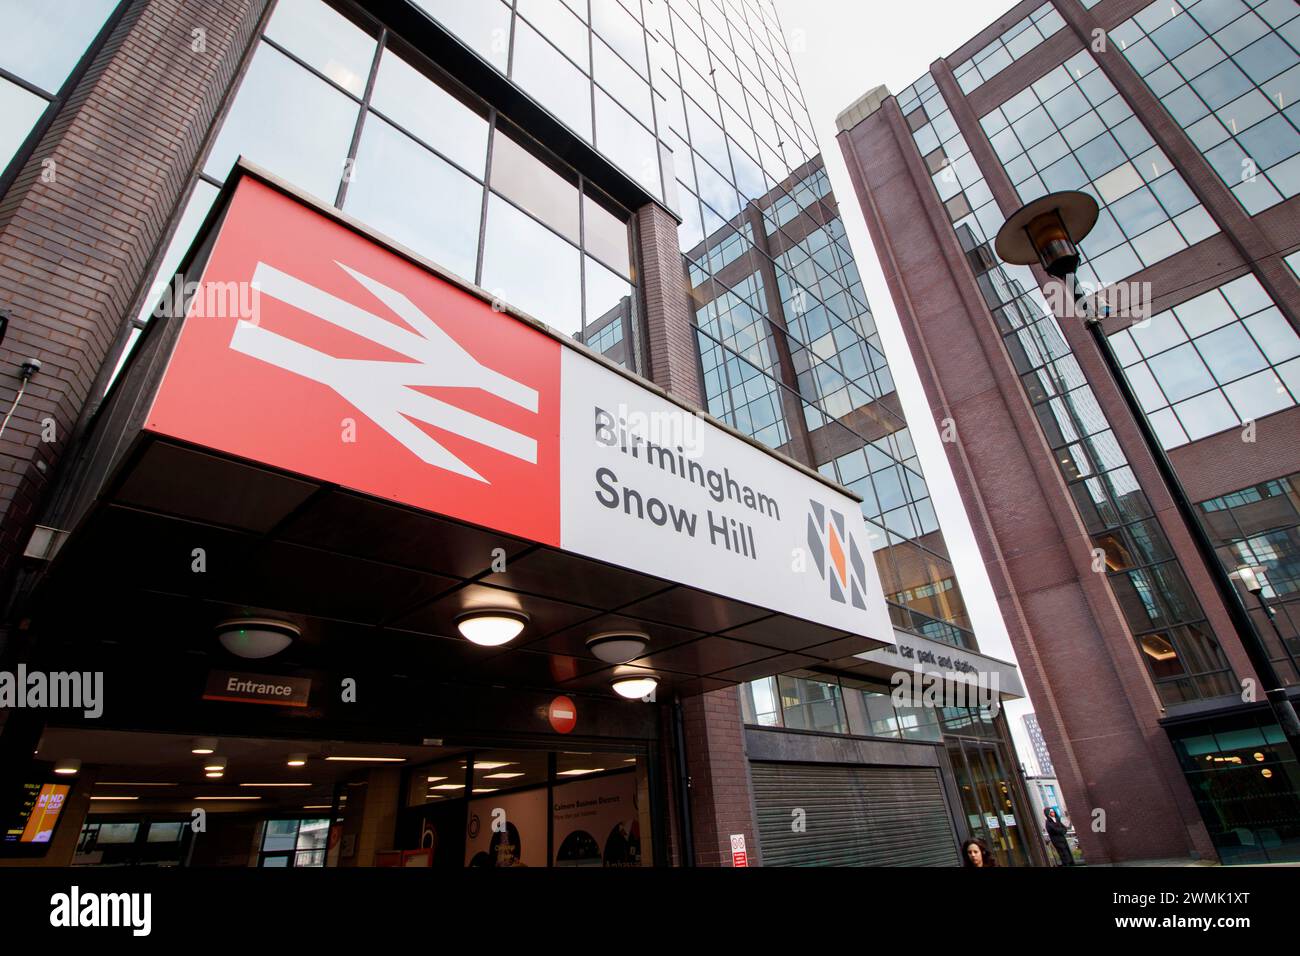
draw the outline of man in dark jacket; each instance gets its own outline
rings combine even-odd
[[[1049,841],[1058,854],[1062,866],[1070,866],[1074,865],[1073,855],[1067,839],[1067,828],[1061,821],[1053,808],[1048,807],[1044,809],[1046,831]]]

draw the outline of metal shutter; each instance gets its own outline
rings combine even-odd
[[[754,762],[751,769],[763,866],[958,866],[958,847],[936,769]],[[793,832],[793,809],[805,810],[806,832]]]

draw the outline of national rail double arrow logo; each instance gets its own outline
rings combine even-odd
[[[838,603],[851,603],[853,607],[866,611],[865,594],[866,567],[855,538],[847,530],[845,515],[829,508],[814,500],[810,500],[810,510],[807,521],[807,541],[810,553],[822,579],[828,582],[830,599]]]
[[[404,355],[412,362],[377,361],[335,358],[245,320],[236,324],[230,348],[330,387],[425,463],[481,482],[488,480],[412,422],[421,421],[532,464],[537,462],[537,440],[416,390],[416,386],[450,386],[481,389],[535,414],[539,405],[537,391],[480,363],[403,294],[341,263],[334,263],[406,323],[407,330],[263,262],[257,263],[252,282],[260,292]]]

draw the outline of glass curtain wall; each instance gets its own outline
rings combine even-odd
[[[1222,563],[1230,574],[1245,566],[1255,568],[1264,590],[1258,595],[1246,591],[1239,579],[1237,586],[1280,675],[1294,683],[1300,674],[1300,475],[1288,475],[1200,503],[1198,507]]]
[[[974,647],[964,605],[821,157],[817,154],[781,27],[770,0],[646,2],[642,6],[649,35],[658,132],[672,165],[664,170],[665,194],[684,222],[679,231],[686,283],[695,309],[696,335],[708,411],[739,430],[819,471],[861,495],[870,539],[896,625],[956,646]]]
[[[959,240],[1035,412],[1082,519],[1104,559],[1106,575],[1160,697],[1167,704],[1224,696],[1237,692],[1235,678],[1176,557],[1065,338],[1029,269],[1001,264],[991,243],[1004,219],[934,79],[928,75],[899,95],[898,101],[919,152],[929,168],[938,197],[944,202]]]
[[[0,182],[6,182],[14,171],[8,168],[28,137],[41,121],[58,110],[77,66],[121,4],[121,0],[80,0],[76,3],[41,0],[0,0],[0,22],[6,26],[0,41],[0,114],[5,120],[0,126]]]
[[[641,369],[632,328],[637,319],[630,212],[358,7],[343,0],[278,0],[194,187],[149,297],[135,323],[142,328],[235,161],[243,156],[423,256],[635,371]]]

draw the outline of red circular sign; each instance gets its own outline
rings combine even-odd
[[[552,727],[557,733],[566,734],[572,731],[576,725],[577,719],[577,712],[575,703],[567,696],[557,696],[551,703],[548,709],[548,718]]]

